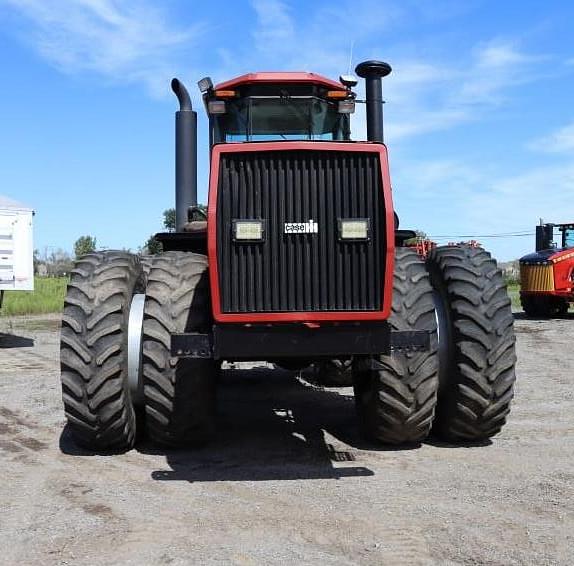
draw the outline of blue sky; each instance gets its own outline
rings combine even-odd
[[[405,227],[420,228],[442,243],[457,236],[475,236],[502,261],[530,252],[534,237],[485,238],[491,234],[532,231],[540,216],[547,221],[574,221],[574,3],[526,1],[383,0],[321,1],[258,0],[226,2],[87,0],[0,0],[0,125],[0,192],[36,208],[35,245],[41,250],[59,246],[69,250],[81,234],[94,234],[101,246],[138,248],[161,224],[161,211],[173,205],[173,114],[178,104],[168,88],[172,75],[187,82],[200,114],[199,195],[206,201],[207,126],[195,84],[205,74],[218,82],[246,72],[262,70],[301,70],[318,72],[334,78],[348,71],[351,47],[353,64],[372,57],[388,61],[394,70],[384,83],[386,128],[396,208]],[[353,118],[354,139],[365,137],[362,111]]]

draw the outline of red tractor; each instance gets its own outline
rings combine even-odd
[[[537,317],[546,317],[567,314],[570,302],[574,302],[574,223],[555,224],[547,223],[536,226],[536,252],[523,256],[520,260],[521,289],[520,293],[521,303],[524,311],[528,316]],[[556,228],[560,234],[560,240],[557,244],[554,240],[554,232]]]
[[[69,426],[77,442],[94,450],[124,450],[132,447],[141,426],[154,441],[169,446],[203,443],[214,433],[217,373],[223,361],[265,360],[293,370],[337,360],[350,364],[359,421],[366,436],[386,444],[419,443],[431,430],[451,441],[480,441],[497,433],[504,424],[512,397],[515,377],[515,340],[510,302],[500,270],[487,251],[465,247],[435,247],[425,261],[403,243],[416,233],[400,229],[394,209],[383,128],[382,78],[392,71],[388,64],[373,60],[358,64],[355,72],[366,80],[366,101],[356,100],[356,78],[346,75],[335,81],[313,73],[279,72],[247,74],[214,86],[208,77],[198,82],[209,120],[210,166],[208,214],[202,218],[196,199],[196,117],[188,92],[180,80],[171,81],[181,107],[176,114],[176,232],[157,234],[164,252],[144,259],[128,252],[104,251],[86,255],[77,262],[69,283],[62,322],[61,373],[64,404]],[[367,141],[351,141],[350,117],[357,103],[366,102]]]

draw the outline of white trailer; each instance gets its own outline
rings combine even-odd
[[[19,290],[30,291],[34,290],[33,249],[33,219],[34,211],[30,208],[9,198],[0,196],[0,294],[3,295],[4,291]]]

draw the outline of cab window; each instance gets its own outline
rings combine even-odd
[[[281,96],[251,96],[226,102],[226,112],[214,118],[214,142],[272,141],[291,140],[342,140],[349,139],[349,120],[348,115],[337,112],[337,103],[312,96],[289,97]]]
[[[566,248],[573,248],[574,246],[574,225],[570,226],[568,226],[563,228],[563,247]]]

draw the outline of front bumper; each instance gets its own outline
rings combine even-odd
[[[427,351],[430,346],[430,334],[425,331],[408,331],[400,332],[392,331],[386,322],[380,323],[366,323],[322,325],[289,324],[279,325],[215,325],[211,333],[196,333],[174,334],[171,339],[171,353],[172,357],[207,358],[233,360],[266,360],[292,358],[330,358],[384,354],[388,354],[395,350],[408,351]]]

